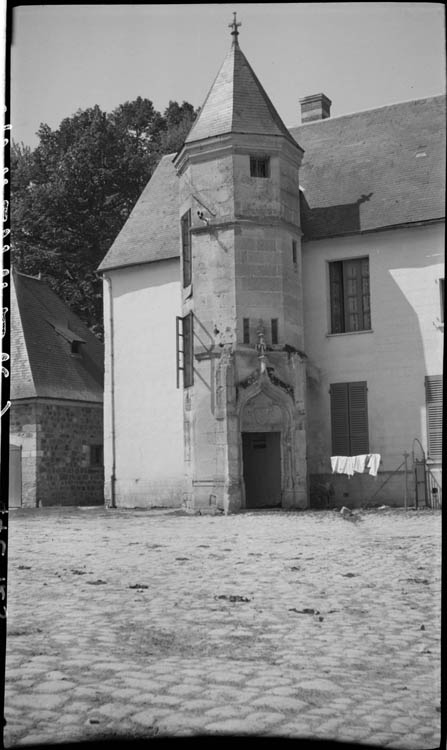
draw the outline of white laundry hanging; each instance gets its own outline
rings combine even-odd
[[[345,474],[351,477],[355,473],[363,473],[367,467],[371,476],[377,476],[378,469],[381,461],[381,454],[365,454],[351,457],[349,456],[335,456],[331,457],[331,461],[332,473]]]

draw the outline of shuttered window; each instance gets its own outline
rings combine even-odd
[[[183,279],[183,287],[187,287],[191,284],[192,272],[191,238],[190,230],[191,228],[191,211],[189,210],[181,217],[181,231],[182,253]]]
[[[427,376],[425,379],[427,422],[427,438],[428,456],[436,461],[442,459],[442,408],[443,404],[442,383],[442,375],[437,376]]]
[[[339,383],[330,385],[331,407],[332,444],[332,455],[347,456],[361,455],[369,453],[368,418],[367,401],[367,382],[362,381],[350,383]]]
[[[330,282],[331,328],[331,333],[343,333],[371,329],[369,273],[369,258],[358,258],[350,260],[332,262],[329,264]]]

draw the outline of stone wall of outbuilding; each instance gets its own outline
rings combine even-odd
[[[90,404],[49,400],[34,400],[29,402],[13,404],[11,409],[10,434],[11,443],[22,446],[22,507],[33,507],[59,505],[89,505],[102,504],[104,500],[104,473],[102,456],[103,434],[103,404]]]

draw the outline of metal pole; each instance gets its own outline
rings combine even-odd
[[[404,489],[404,505],[406,511],[408,507],[408,485],[407,464],[407,460],[409,456],[409,453],[405,451],[403,455],[404,455],[405,465]]]

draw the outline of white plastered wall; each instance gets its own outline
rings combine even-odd
[[[177,506],[181,504],[183,479],[183,445],[182,390],[176,388],[176,315],[180,315],[179,259],[170,259],[116,270],[105,274],[104,286],[105,364],[105,436],[104,440],[106,501],[109,505],[112,500],[113,459],[115,455],[115,502],[118,507],[156,507]]]
[[[404,451],[411,451],[413,438],[418,438],[426,449],[426,417],[424,380],[426,375],[442,374],[443,329],[441,318],[439,279],[444,277],[444,224],[438,224],[392,230],[343,238],[326,239],[303,244],[303,270],[305,350],[309,358],[308,378],[308,463],[310,473],[330,473],[331,434],[329,385],[336,382],[367,381],[370,452],[381,453],[383,471],[393,471],[403,459]],[[372,332],[330,335],[329,280],[328,265],[330,261],[369,256]]]

